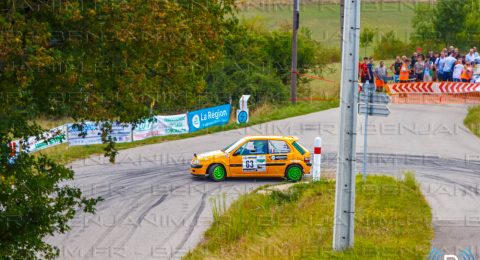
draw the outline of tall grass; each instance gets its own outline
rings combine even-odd
[[[424,259],[428,253],[433,235],[430,209],[419,189],[413,173],[407,173],[402,181],[386,176],[368,176],[366,184],[361,178],[357,178],[357,188],[355,226],[355,245],[353,249],[343,252],[332,251],[334,201],[335,197],[335,184],[334,180],[297,184],[284,191],[276,191],[269,193],[253,193],[242,196],[222,215],[216,218],[211,228],[206,232],[204,241],[184,258],[189,259],[394,259]]]
[[[218,221],[221,215],[225,213],[227,209],[226,193],[223,193],[216,196],[211,197],[210,200],[210,201],[212,205],[212,209],[213,217],[214,221]]]
[[[469,111],[464,121],[464,124],[476,135],[480,137],[480,106],[476,106],[469,108]]]

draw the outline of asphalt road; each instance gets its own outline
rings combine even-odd
[[[339,109],[325,111],[259,125],[240,130],[229,131],[121,151],[115,164],[110,164],[102,155],[75,162],[72,166],[76,173],[75,185],[82,188],[86,196],[102,196],[105,200],[99,204],[97,213],[93,216],[79,213],[72,223],[72,231],[48,239],[62,250],[60,259],[178,259],[199,242],[212,221],[212,205],[221,210],[239,195],[265,184],[280,181],[256,179],[228,180],[222,183],[214,183],[205,179],[192,177],[188,171],[192,154],[219,149],[246,135],[295,135],[301,138],[304,145],[311,149],[315,136],[323,136],[323,168],[324,172],[334,172],[339,128],[338,123]],[[462,122],[467,112],[467,106],[405,105],[391,105],[392,115],[387,118],[369,118],[369,174],[388,174],[400,177],[408,170],[415,172],[427,200],[432,208],[435,231],[434,247],[442,249],[446,253],[457,253],[459,249],[470,247],[476,256],[480,256],[480,141],[464,127]],[[357,153],[360,168],[364,129],[362,120],[359,120]]]

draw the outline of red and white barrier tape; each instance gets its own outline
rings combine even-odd
[[[387,85],[388,91],[390,94],[413,93],[435,93],[439,94],[446,93],[452,94],[461,93],[465,93],[480,92],[480,84],[478,83],[449,82],[416,82],[412,83],[396,83]]]

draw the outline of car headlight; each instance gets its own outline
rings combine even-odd
[[[197,165],[200,164],[200,160],[196,159],[195,158],[192,162],[192,163]]]

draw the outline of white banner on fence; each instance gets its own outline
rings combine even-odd
[[[81,128],[75,124],[68,124],[68,144],[74,146],[79,145],[102,144],[101,137],[101,131],[100,127],[97,123],[88,121],[83,123]]]
[[[115,142],[120,143],[131,142],[132,140],[132,128],[131,124],[127,124],[113,123],[112,128],[112,132],[111,136],[112,136]]]
[[[67,141],[66,138],[66,130],[67,126],[63,125],[52,129],[48,131],[43,133],[40,138],[34,137],[28,137],[28,143],[26,144],[26,148],[28,152],[34,152],[61,144]]]
[[[181,115],[165,116],[156,116],[143,120],[133,131],[133,140],[136,141],[146,139],[150,137],[159,136],[188,133],[188,127],[187,114],[179,114]]]
[[[102,127],[101,123],[98,124],[94,122],[87,121],[83,125],[82,131],[80,131],[80,128],[73,124],[68,124],[68,143],[73,146],[82,145],[102,144],[101,136],[102,132],[101,127]],[[117,143],[131,142],[131,124],[125,124],[113,123],[112,128],[112,133],[111,135]]]

